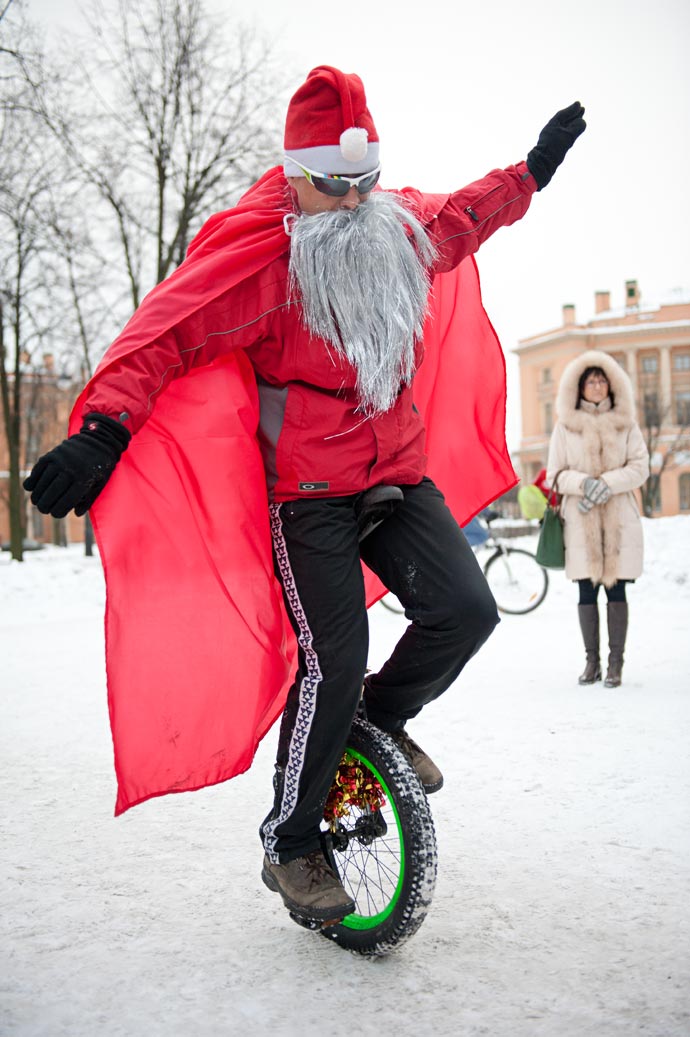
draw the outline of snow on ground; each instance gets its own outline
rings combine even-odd
[[[114,775],[107,717],[102,638],[103,582],[99,559],[85,559],[77,547],[31,553],[22,565],[0,557],[0,680],[2,684],[2,962],[0,966],[0,1034],[27,1037],[164,1037],[336,1035],[502,1037],[686,1037],[690,1032],[689,925],[690,518],[645,521],[647,571],[630,591],[631,627],[622,688],[577,687],[581,658],[574,587],[555,572],[546,602],[530,616],[506,616],[490,641],[444,698],[430,707],[411,729],[446,772],[446,786],[433,800],[441,865],[433,908],[417,936],[384,960],[363,960],[293,925],[277,898],[261,885],[257,826],[268,805],[275,730],[266,738],[249,773],[216,788],[153,800],[114,820]],[[403,629],[404,620],[377,606],[371,611],[373,665],[381,663]]]

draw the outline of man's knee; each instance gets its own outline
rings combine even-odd
[[[464,589],[460,588],[436,608],[427,618],[428,627],[441,635],[456,641],[463,654],[469,649],[472,653],[484,644],[500,621],[495,601],[487,585],[480,584],[469,593]]]
[[[487,640],[498,624],[500,620],[495,600],[487,588],[487,595],[483,597],[480,604],[472,611],[471,622],[471,627],[474,633],[474,637],[478,648]]]

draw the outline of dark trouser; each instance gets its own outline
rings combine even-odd
[[[578,580],[579,592],[579,605],[585,605],[596,604],[601,584],[593,585],[592,581],[588,579]],[[609,602],[626,602],[626,596],[626,580],[619,580],[610,587],[605,587],[606,597]]]
[[[303,499],[270,506],[276,570],[283,586],[288,613],[298,640],[298,670],[288,698],[280,729],[277,761],[279,781],[274,808],[261,827],[266,852],[273,860],[287,862],[318,847],[323,806],[358,706],[368,656],[368,624],[360,556],[400,600],[411,623],[380,673],[367,676],[365,698],[368,718],[386,731],[395,731],[448,688],[499,622],[495,603],[473,552],[433,483],[426,478],[419,485],[402,487],[405,497],[394,513],[359,545],[353,496],[324,499]]]

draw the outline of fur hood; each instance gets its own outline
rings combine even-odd
[[[617,430],[631,427],[636,421],[632,384],[627,374],[615,359],[600,351],[591,350],[582,354],[569,363],[562,375],[556,401],[556,410],[559,421],[571,431],[583,432],[587,423],[591,421],[592,414],[577,408],[579,379],[588,367],[598,367],[603,370],[609,382],[615,405],[606,413],[606,424]]]

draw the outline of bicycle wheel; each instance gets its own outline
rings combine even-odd
[[[523,614],[533,611],[544,601],[548,588],[548,573],[537,561],[534,555],[524,549],[500,547],[487,561],[483,570],[500,612],[511,614]]]
[[[344,886],[356,903],[356,910],[337,925],[320,930],[323,936],[354,952],[371,957],[383,956],[412,936],[422,924],[431,902],[436,881],[437,853],[435,830],[426,795],[414,770],[390,737],[364,720],[357,718],[353,724],[348,744],[326,804],[324,816],[329,828],[325,841]]]

